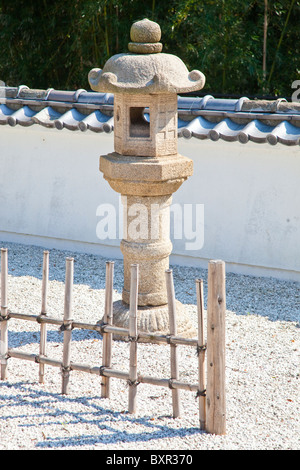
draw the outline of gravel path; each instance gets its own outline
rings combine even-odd
[[[181,418],[172,419],[171,393],[168,389],[142,384],[138,386],[138,411],[136,417],[128,414],[128,387],[124,381],[111,378],[111,399],[100,399],[100,377],[73,371],[70,380],[70,393],[66,396],[61,395],[61,377],[59,369],[46,366],[45,385],[38,384],[38,364],[11,358],[8,363],[8,380],[0,382],[0,450],[25,449],[42,449],[179,450],[223,450],[228,449],[251,450],[299,450],[299,341],[300,283],[230,274],[226,276],[227,303],[226,326],[226,362],[227,436],[216,436],[200,431],[198,425],[198,402],[192,392],[181,391],[183,413]],[[75,272],[73,306],[73,318],[79,321],[97,322],[102,316],[104,302],[105,260],[98,256],[66,252],[52,249],[50,253],[49,315],[61,318],[63,314],[65,263],[65,256],[73,256]],[[0,246],[9,248],[9,285],[8,306],[13,311],[39,314],[41,303],[41,281],[43,248],[0,242]],[[173,266],[176,298],[185,304],[196,327],[196,304],[195,279],[203,277],[205,295],[207,291],[207,270]],[[72,330],[71,361],[101,366],[102,338],[98,333],[85,330]],[[140,374],[169,377],[169,346],[140,344],[138,348],[138,366]],[[39,354],[39,324],[11,319],[9,323],[9,347]],[[197,384],[197,358],[193,349],[179,346],[180,379]],[[57,327],[48,326],[48,357],[62,360],[62,336]],[[128,371],[129,344],[115,340],[113,347],[113,367]],[[121,299],[122,273],[122,262],[115,259],[114,300]]]

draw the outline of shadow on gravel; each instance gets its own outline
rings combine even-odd
[[[22,331],[18,332],[8,330],[8,338],[9,348],[16,348],[30,344],[40,344],[40,332],[26,331]],[[102,340],[102,336],[98,332],[90,330],[86,330],[74,329],[72,332],[72,341],[78,342],[88,340],[95,339]],[[51,330],[47,330],[47,342],[58,343],[63,343],[63,333],[59,331],[58,327],[57,331]]]
[[[171,416],[159,416],[154,419],[150,416],[136,418],[126,412],[122,413],[113,411],[102,406],[105,401],[99,397],[80,397],[74,398],[53,393],[46,392],[40,388],[36,391],[28,382],[20,382],[12,384],[2,382],[3,386],[10,388],[12,393],[4,396],[0,392],[0,399],[4,404],[6,411],[11,407],[20,407],[20,413],[15,412],[10,416],[0,417],[0,420],[15,420],[19,429],[38,426],[38,420],[42,421],[43,431],[43,440],[37,442],[34,446],[38,449],[54,448],[58,449],[72,447],[92,446],[101,444],[106,445],[130,442],[146,442],[156,439],[170,439],[178,437],[182,438],[197,434],[201,435],[205,432],[200,430],[195,422],[195,427],[178,428],[174,429],[167,425],[159,423],[159,419],[166,418],[172,419]],[[72,434],[72,426],[80,424],[87,430],[89,426],[98,427],[98,433],[92,434],[88,433]],[[60,437],[54,437],[53,427],[47,437],[47,426],[54,426],[58,428],[66,428],[66,436]],[[126,427],[126,431],[121,431],[117,427]],[[139,425],[143,426],[143,430],[139,430]],[[75,406],[80,405],[81,411]],[[86,407],[83,411],[82,406]],[[24,413],[21,412],[24,407]]]
[[[290,321],[299,323],[300,301],[300,283],[293,281],[284,281],[269,277],[260,277],[230,273],[226,273],[226,303],[227,309],[239,315],[256,315],[268,317],[270,321]],[[92,289],[105,289],[105,280],[106,260],[103,256],[81,253],[76,253],[54,249],[49,249],[49,279],[65,283],[65,259],[70,256],[74,258],[74,284],[83,284],[88,286]],[[0,241],[0,247],[8,247],[8,258],[9,276],[32,276],[42,280],[42,265],[44,248],[3,242]],[[207,270],[194,267],[172,265],[176,298],[182,303],[197,306],[195,280],[199,278],[203,279],[204,301],[205,309],[207,304]],[[123,261],[119,259],[115,261],[114,274],[114,289],[121,293],[123,285]]]

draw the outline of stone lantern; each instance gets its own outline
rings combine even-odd
[[[201,89],[206,81],[204,75],[196,70],[189,73],[183,62],[174,55],[162,53],[161,34],[160,25],[145,18],[133,24],[130,33],[131,41],[128,45],[129,53],[118,54],[110,58],[102,69],[92,69],[89,74],[89,84],[94,91],[114,93],[114,152],[100,157],[100,171],[113,189],[122,195],[124,214],[124,231],[121,245],[124,261],[124,286],[121,301],[114,303],[114,325],[128,327],[129,314],[130,268],[132,263],[139,264],[138,323],[138,330],[160,334],[169,334],[169,325],[165,279],[165,270],[169,268],[169,256],[172,250],[172,244],[169,237],[170,227],[170,205],[172,201],[172,195],[193,172],[193,160],[177,154],[177,93],[185,93]],[[184,311],[184,306],[176,300],[176,307],[178,323],[177,328],[178,334],[187,336],[195,333]]]

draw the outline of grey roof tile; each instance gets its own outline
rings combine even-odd
[[[283,121],[274,128],[267,136],[267,140],[270,144],[275,145],[280,142],[286,145],[292,145],[300,143],[300,128],[296,127],[287,121]]]
[[[199,139],[204,139],[208,138],[208,134],[210,130],[214,129],[216,123],[209,122],[208,120],[201,116],[198,116],[188,123],[182,120],[178,120],[179,136],[184,138],[189,139],[194,136]]]
[[[79,124],[85,117],[85,115],[81,113],[75,108],[72,108],[60,116],[59,118],[55,119],[54,124],[56,128],[60,130],[64,128],[66,128],[70,130],[78,130],[79,128]]]
[[[211,140],[216,141],[220,139],[220,138],[226,141],[236,141],[237,139],[238,134],[245,126],[241,124],[238,124],[232,121],[228,118],[226,118],[220,122],[215,125],[214,128],[209,130],[208,135],[208,136]]]
[[[61,114],[53,109],[52,107],[48,106],[43,109],[35,114],[32,118],[35,123],[41,125],[45,127],[54,127],[55,123],[55,120],[59,119],[61,116]]]
[[[9,107],[4,104],[1,104],[0,107],[0,124],[2,124],[3,125],[8,123],[8,119],[14,112],[15,111],[9,108]]]
[[[268,134],[271,133],[274,128],[265,124],[257,119],[249,122],[238,134],[238,138],[239,142],[246,144],[249,140],[258,143],[265,143]]]
[[[8,123],[10,126],[14,126],[18,124],[24,126],[30,126],[34,124],[32,117],[36,114],[30,107],[25,105],[16,111],[11,114],[8,118]]]
[[[108,133],[112,132],[113,128],[113,117],[110,117],[104,114],[97,110],[86,116],[85,117],[78,125],[79,129],[82,131],[90,130],[94,132],[108,132]]]

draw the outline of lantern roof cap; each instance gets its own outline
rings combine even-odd
[[[183,93],[196,91],[203,88],[205,81],[205,76],[198,70],[189,71],[181,59],[174,55],[161,52],[163,46],[159,41],[161,37],[161,31],[160,26],[156,23],[147,19],[133,23],[130,32],[131,41],[128,46],[130,52],[114,55],[108,60],[102,69],[96,68],[91,70],[88,77],[91,88],[95,91],[113,93],[139,93],[143,94],[156,93]]]

